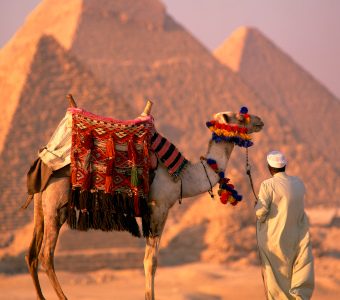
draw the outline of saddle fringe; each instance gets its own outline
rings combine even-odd
[[[136,237],[141,237],[142,235],[134,213],[136,202],[133,195],[129,196],[127,193],[117,192],[113,194],[109,194],[102,191],[91,192],[87,191],[80,191],[80,188],[73,188],[68,206],[68,215],[67,222],[71,229],[86,231],[90,229],[98,229],[104,231],[127,231]],[[151,232],[150,225],[150,212],[147,199],[143,197],[139,197],[138,206],[142,220],[142,231],[144,237],[150,236]]]

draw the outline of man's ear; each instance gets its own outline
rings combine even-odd
[[[229,123],[229,118],[227,114],[223,114],[223,117],[226,123]]]

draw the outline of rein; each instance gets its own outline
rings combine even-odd
[[[248,176],[250,183],[252,191],[256,200],[255,201],[255,205],[257,204],[258,200],[258,198],[254,189],[254,186],[251,174],[251,167],[249,163],[249,159],[248,148],[246,148],[246,173]]]
[[[205,158],[201,157],[201,163],[203,167],[207,178],[210,185],[210,189],[208,191],[209,194],[212,199],[214,198],[213,189],[213,187],[209,177],[205,166],[203,162],[203,160],[207,160]]]

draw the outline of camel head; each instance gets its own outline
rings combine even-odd
[[[230,111],[216,113],[214,116],[214,120],[218,122],[219,123],[231,125],[236,125],[240,127],[244,127],[248,129],[247,130],[248,134],[261,131],[264,125],[264,124],[260,117],[259,117],[255,115],[248,114],[248,109],[244,107],[242,107],[239,113],[229,112]]]

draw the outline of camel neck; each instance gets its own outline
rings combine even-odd
[[[208,191],[211,187],[216,185],[219,181],[219,177],[217,173],[210,167],[205,163],[206,167],[202,166],[202,162],[199,162],[194,164],[190,164],[186,169],[183,174],[182,181],[183,194],[183,198],[194,196]],[[218,168],[224,171],[226,167],[232,151],[234,147],[234,144],[223,142],[218,143],[211,141],[209,145],[208,152],[205,158],[209,158],[215,160],[218,166]]]
[[[224,171],[226,168],[232,152],[234,148],[234,144],[233,143],[221,142],[216,143],[218,142],[211,141],[209,144],[208,152],[206,156],[207,159],[213,159],[215,160],[217,164],[219,169]]]

